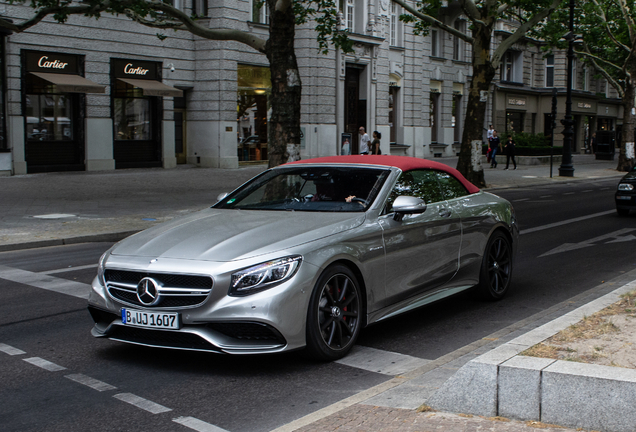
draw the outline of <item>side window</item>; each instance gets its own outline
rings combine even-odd
[[[448,200],[468,195],[468,192],[462,183],[450,174],[443,172],[436,172],[444,198]]]
[[[387,201],[387,210],[390,210],[395,200],[398,196],[411,196],[423,199],[427,204],[439,202],[444,200],[437,177],[436,172],[431,170],[415,170],[404,172],[397,181]]]

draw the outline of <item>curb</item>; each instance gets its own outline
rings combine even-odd
[[[54,239],[38,241],[2,245],[0,245],[0,252],[4,252],[37,248],[55,246],[67,245],[94,242],[117,242],[129,236],[139,232],[142,230],[134,230],[132,231],[114,232],[108,233],[96,234],[58,239]]]
[[[528,421],[538,421],[572,427],[617,432],[632,432],[636,423],[636,412],[625,408],[634,406],[636,399],[636,370],[630,369],[523,356],[518,354],[534,345],[541,342],[582,319],[620,300],[620,295],[636,289],[636,279],[607,294],[531,331],[520,336],[468,362],[439,389],[426,403],[438,410],[493,417],[498,416]]]

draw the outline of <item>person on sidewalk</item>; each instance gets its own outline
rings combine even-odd
[[[497,155],[500,143],[500,138],[499,140],[498,134],[496,130],[493,130],[493,137],[490,139],[489,144],[491,151],[491,168],[496,168],[497,166],[496,155]]]
[[[490,144],[490,142],[493,136],[493,132],[494,130],[492,125],[489,125],[489,127],[487,131],[487,139]]]
[[[515,159],[515,144],[513,140],[512,135],[509,135],[505,146],[504,149],[506,156],[506,166],[503,170],[507,170],[509,169],[509,165],[511,158],[514,165],[514,168],[516,171],[517,167]]]
[[[365,131],[365,127],[360,127],[359,130],[360,139],[359,146],[359,154],[364,155],[368,155],[369,153],[369,144],[371,140],[369,136]]]
[[[380,145],[381,133],[377,131],[373,131],[373,139],[371,143],[371,154],[374,155],[378,155],[382,154],[381,152]]]

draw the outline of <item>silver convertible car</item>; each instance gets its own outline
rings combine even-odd
[[[95,322],[92,335],[147,346],[237,354],[272,353],[305,348],[315,358],[327,360],[342,358],[351,349],[363,327],[473,287],[488,299],[502,299],[510,285],[519,232],[511,203],[472,185],[456,170],[435,161],[406,157],[365,155],[328,157],[294,162],[270,169],[223,197],[211,208],[153,227],[117,243],[101,257],[89,299],[89,310]]]

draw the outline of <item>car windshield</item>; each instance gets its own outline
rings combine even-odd
[[[370,206],[380,190],[390,171],[385,168],[353,167],[307,166],[297,165],[297,166],[273,169],[265,172],[220,201],[214,208],[257,210],[283,210],[337,212],[363,212]]]

